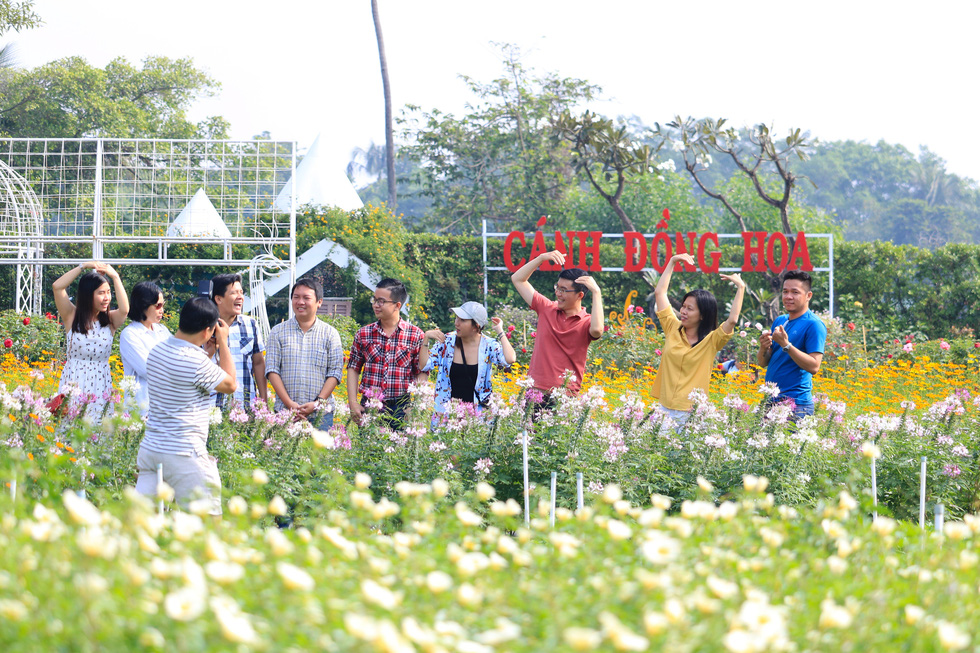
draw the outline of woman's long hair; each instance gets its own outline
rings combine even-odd
[[[712,293],[703,289],[696,289],[687,293],[682,300],[682,304],[687,298],[692,297],[695,299],[701,318],[698,328],[698,344],[717,328],[717,316],[718,312],[717,301]]]
[[[96,314],[94,307],[94,293],[104,284],[110,284],[109,278],[93,270],[81,276],[78,286],[75,311],[71,330],[76,333],[87,334],[93,321],[97,319],[101,326],[108,326],[110,322],[108,311],[101,311]]]

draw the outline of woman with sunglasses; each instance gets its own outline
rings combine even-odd
[[[96,261],[89,261],[74,267],[56,280],[53,285],[54,297],[59,316],[66,328],[66,359],[59,385],[59,394],[72,397],[73,407],[85,404],[86,417],[94,423],[100,423],[112,393],[112,386],[109,361],[114,333],[124,323],[129,307],[128,298],[117,271],[108,264]],[[68,288],[81,274],[74,303],[69,299]],[[116,292],[118,308],[110,311],[113,285]],[[69,415],[75,414],[69,408]]]
[[[126,397],[127,402],[134,402],[144,412],[148,406],[147,372],[146,367],[148,355],[155,345],[171,336],[169,330],[161,323],[164,313],[164,299],[161,289],[153,282],[145,281],[137,284],[133,289],[129,317],[131,322],[122,332],[120,338],[120,352],[126,376],[134,378],[136,385],[132,395]]]
[[[668,291],[674,265],[680,263],[694,265],[694,259],[689,253],[675,254],[666,265],[655,290],[657,314],[665,336],[662,356],[652,393],[680,432],[687,423],[692,407],[689,395],[695,388],[707,392],[716,356],[732,336],[738,321],[746,286],[739,274],[719,275],[736,286],[736,293],[727,320],[719,327],[717,323],[718,305],[713,293],[702,289],[692,290],[684,296],[679,312],[680,318],[675,317],[673,309],[668,300]]]

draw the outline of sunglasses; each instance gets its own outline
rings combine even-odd
[[[153,307],[159,310],[159,309],[163,309],[165,305],[165,302],[159,302],[155,304],[154,303]]]

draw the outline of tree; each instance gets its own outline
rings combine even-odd
[[[681,154],[685,168],[701,191],[721,204],[735,218],[742,232],[756,230],[747,219],[747,215],[736,206],[730,191],[708,185],[702,175],[710,166],[713,154],[721,155],[734,163],[739,172],[749,180],[756,195],[764,202],[778,211],[780,229],[786,234],[791,251],[795,244],[794,229],[790,222],[790,208],[793,192],[800,177],[790,166],[792,160],[804,161],[814,144],[808,133],[795,128],[778,146],[768,125],[760,124],[750,131],[746,142],[735,129],[725,126],[726,119],[682,119],[678,116],[664,127],[656,125],[656,132],[659,138]],[[776,318],[776,308],[783,275],[766,272],[766,276],[773,294],[750,289],[750,295],[759,302],[764,314],[770,321]]]
[[[636,230],[632,220],[623,209],[620,201],[628,179],[634,176],[643,175],[652,168],[656,149],[633,138],[625,124],[615,126],[611,120],[588,111],[577,117],[569,111],[564,111],[554,125],[556,140],[569,142],[573,153],[573,165],[576,171],[584,173],[591,185],[611,207],[620,220],[624,232]]]
[[[383,86],[385,109],[386,161],[388,193],[388,204],[391,210],[395,212],[397,199],[396,188],[394,143],[393,128],[393,116],[389,78],[382,31],[379,15],[377,0],[371,0],[372,12],[378,46]]]
[[[0,0],[0,36],[10,31],[19,31],[23,29],[29,29],[40,25],[42,19],[33,10],[33,0]]]
[[[552,126],[563,112],[595,97],[601,89],[583,80],[559,77],[555,74],[537,76],[521,64],[519,50],[512,46],[503,46],[505,75],[484,85],[468,77],[462,78],[477,99],[461,118],[435,110],[427,112],[410,105],[400,121],[407,145],[400,150],[419,163],[417,179],[425,195],[432,198],[431,227],[437,231],[479,231],[481,219],[504,224],[507,229],[531,229],[540,216],[552,213],[576,180],[568,145],[552,139]]]
[[[195,67],[190,59],[171,59],[157,56],[144,59],[142,68],[135,68],[123,58],[114,59],[103,69],[93,67],[80,57],[61,59],[30,70],[0,69],[0,133],[9,136],[76,138],[87,136],[180,138],[225,137],[228,124],[222,118],[210,117],[196,124],[187,119],[186,112],[193,100],[214,94],[220,84]]]

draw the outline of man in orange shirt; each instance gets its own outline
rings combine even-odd
[[[554,406],[553,393],[564,386],[572,396],[579,392],[584,374],[588,348],[592,341],[598,340],[604,332],[604,314],[601,293],[594,279],[579,268],[563,269],[554,288],[555,300],[548,299],[534,289],[528,281],[533,272],[547,261],[564,268],[566,256],[558,250],[542,254],[529,261],[512,275],[512,281],[519,294],[538,315],[537,335],[528,373],[534,383],[534,388],[543,393],[543,408]],[[586,289],[592,294],[592,311],[591,315],[581,306]],[[570,372],[575,376],[566,383],[566,372]]]

